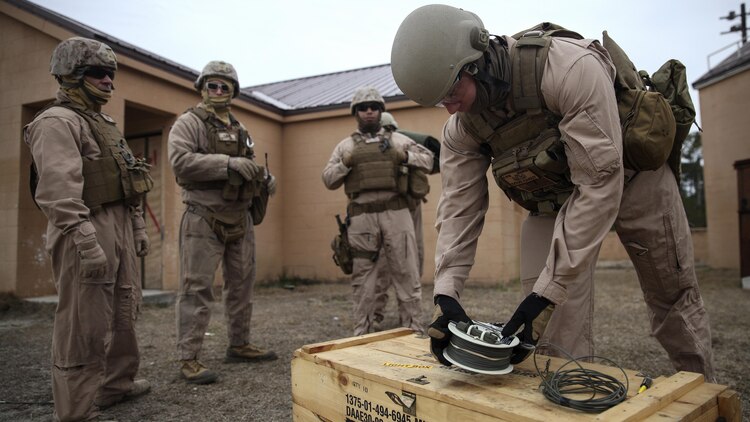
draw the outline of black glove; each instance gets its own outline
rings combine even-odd
[[[554,306],[549,300],[534,293],[532,293],[525,298],[518,307],[510,319],[504,326],[502,330],[502,336],[507,337],[515,334],[523,324],[523,329],[517,336],[521,343],[514,348],[511,358],[510,363],[515,364],[522,362],[534,349],[545,329],[551,316]]]
[[[460,322],[470,322],[472,321],[467,315],[459,303],[451,297],[443,295],[438,295],[435,299],[436,306],[433,316],[433,321],[430,325],[427,332],[430,337],[430,345],[431,351],[434,357],[443,364],[447,366],[452,364],[443,357],[443,350],[449,345],[451,334],[448,327],[449,321]]]

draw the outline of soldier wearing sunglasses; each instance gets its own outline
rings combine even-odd
[[[250,328],[253,288],[255,280],[255,243],[253,226],[262,222],[269,196],[275,193],[276,179],[262,166],[255,162],[254,144],[247,130],[230,111],[232,99],[238,96],[240,90],[237,73],[231,64],[221,61],[212,61],[207,64],[194,83],[203,100],[178,118],[169,134],[168,145],[169,159],[182,191],[183,202],[187,205],[180,228],[180,267],[179,290],[176,304],[178,332],[178,351],[181,377],[189,383],[206,384],[215,382],[219,376],[199,361],[203,338],[210,319],[210,304],[213,300],[212,286],[217,265],[223,261],[224,298],[229,337],[225,362],[249,362],[277,359],[276,353],[250,344]]]
[[[350,105],[350,110],[358,125],[358,129],[336,146],[322,174],[323,182],[328,189],[335,190],[343,185],[349,201],[347,209],[348,241],[352,248],[353,266],[352,280],[354,336],[373,332],[373,307],[379,275],[393,280],[401,310],[401,325],[423,333],[421,318],[421,286],[419,274],[418,255],[414,226],[409,207],[414,202],[409,199],[411,193],[426,194],[425,186],[412,182],[415,168],[427,172],[432,169],[433,157],[431,152],[400,133],[385,130],[381,125],[381,114],[385,109],[385,102],[378,91],[371,87],[363,87],[356,90]]]
[[[52,338],[52,390],[54,402],[54,421],[90,420],[100,414],[100,410],[148,392],[151,386],[145,379],[135,380],[139,365],[139,353],[135,331],[135,316],[141,296],[138,258],[148,253],[149,243],[141,208],[142,197],[152,186],[147,164],[133,155],[114,121],[100,110],[111,98],[117,62],[112,48],[98,41],[76,37],[61,41],[52,53],[51,72],[60,85],[56,100],[44,108],[25,129],[24,137],[33,157],[32,181],[36,181],[34,199],[48,219],[47,242],[58,299]]]

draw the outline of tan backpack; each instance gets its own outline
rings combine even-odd
[[[603,34],[603,46],[609,52],[616,70],[615,89],[623,137],[624,162],[625,168],[641,171],[658,169],[668,160],[677,177],[679,171],[680,148],[694,120],[695,111],[689,94],[684,66],[678,60],[670,60],[651,77],[644,71],[638,72],[626,54],[609,36],[605,30]],[[514,105],[522,111],[538,108],[543,104],[540,85],[551,38],[557,36],[579,39],[583,37],[558,25],[546,22],[515,35],[517,52],[514,57],[512,67],[514,74],[532,75],[518,82],[515,76],[513,82]],[[675,116],[680,120],[675,122]]]

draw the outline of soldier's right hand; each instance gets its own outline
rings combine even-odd
[[[262,170],[253,160],[243,157],[229,157],[228,168],[237,172],[246,180],[252,180],[258,177]]]
[[[80,261],[79,264],[79,273],[82,278],[89,279],[100,279],[105,277],[107,269],[107,259],[103,250],[97,240],[95,238],[88,240],[81,243],[77,246],[77,250]]]
[[[472,321],[467,315],[457,300],[451,297],[443,295],[438,295],[435,299],[436,304],[433,316],[433,320],[428,329],[427,333],[430,337],[430,346],[431,352],[436,359],[446,366],[452,365],[443,355],[443,350],[447,347],[450,342],[451,333],[448,327],[449,321],[460,322],[470,322]]]

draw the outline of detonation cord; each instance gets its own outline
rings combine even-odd
[[[556,404],[578,410],[591,413],[598,413],[606,410],[620,403],[626,399],[629,386],[629,381],[624,369],[610,359],[597,356],[587,356],[575,358],[561,348],[550,343],[543,343],[536,348],[533,354],[534,365],[542,382],[540,386],[545,397]],[[544,370],[540,370],[537,359],[537,352],[544,348],[554,349],[569,359],[569,360],[553,373],[549,371],[549,359]],[[596,370],[584,368],[577,359],[585,359],[591,361],[598,360],[617,368],[622,372],[625,384],[614,377],[600,372]],[[571,396],[580,397],[586,393],[589,397],[583,399],[569,397]],[[570,365],[576,365],[576,368],[564,369]]]
[[[475,344],[463,339],[456,335],[451,337],[451,356],[470,367],[481,370],[494,371],[507,368],[510,363],[512,349],[495,349]]]

